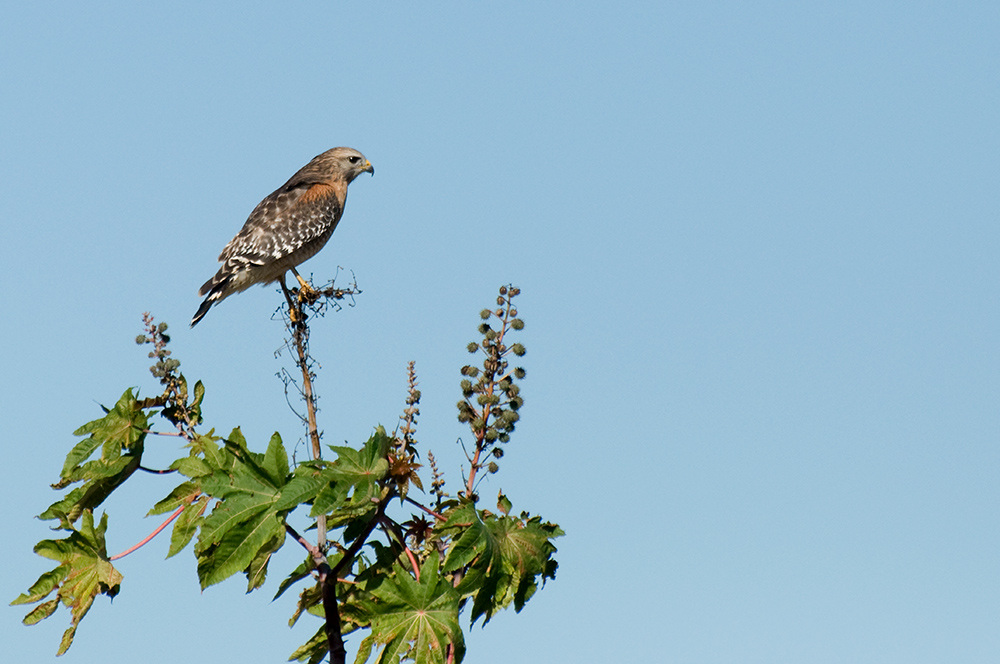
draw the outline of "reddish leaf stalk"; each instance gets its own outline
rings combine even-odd
[[[164,529],[183,512],[187,505],[185,504],[176,509],[166,520],[149,535],[141,541],[125,551],[109,558],[110,562],[121,558],[139,549],[150,541]]]
[[[422,504],[406,495],[404,499],[408,502],[430,515],[441,521],[447,521],[446,517],[422,505]]]

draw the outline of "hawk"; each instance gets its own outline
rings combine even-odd
[[[337,147],[318,155],[279,188],[261,201],[252,212],[241,230],[224,248],[218,259],[222,266],[199,290],[199,296],[207,296],[192,318],[191,327],[195,326],[207,313],[211,307],[231,295],[245,290],[255,284],[265,284],[280,281],[283,287],[285,271],[291,270],[305,291],[309,287],[294,268],[321,250],[333,233],[343,213],[349,184],[364,171],[374,175],[374,166],[359,152],[351,148]]]

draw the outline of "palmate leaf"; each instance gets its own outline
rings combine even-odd
[[[144,410],[138,406],[132,388],[128,388],[112,409],[107,409],[104,417],[90,422],[77,429],[73,434],[80,436],[90,434],[90,440],[109,447],[105,451],[105,458],[114,458],[119,455],[113,449],[131,451],[143,439],[148,428],[148,418]],[[65,477],[71,469],[87,458],[96,447],[93,442],[85,444],[79,444],[67,455],[62,474]]]
[[[59,520],[61,529],[72,530],[72,526],[86,510],[92,510],[104,502],[112,492],[132,475],[140,465],[140,456],[127,455],[116,460],[113,464],[113,474],[105,477],[89,480],[83,485],[75,488],[58,501],[49,506],[38,518],[44,520]]]
[[[331,450],[337,453],[337,459],[323,469],[319,476],[324,480],[324,485],[315,497],[310,516],[329,515],[328,527],[336,527],[368,514],[377,508],[376,502],[382,497],[383,491],[378,482],[386,477],[389,467],[386,457],[392,441],[380,426],[360,450],[344,446],[330,446]]]
[[[395,575],[387,578],[372,593],[377,601],[373,604],[372,639],[383,646],[377,662],[381,664],[398,662],[400,657],[411,659],[419,664],[445,664],[447,656],[447,644],[453,644],[455,651],[455,662],[461,662],[465,652],[464,638],[458,622],[459,595],[447,580],[440,573],[440,561],[437,552],[432,552],[420,568],[420,582],[416,581],[409,573],[397,567]]]
[[[388,471],[388,463],[386,457],[392,441],[380,426],[359,451],[350,447],[329,446],[331,450],[337,453],[338,457],[329,469],[329,477],[335,481],[352,485],[374,482],[383,479]]]
[[[287,456],[278,434],[273,435],[266,454],[253,453],[249,450],[239,429],[235,429],[221,450],[210,444],[204,448],[206,464],[216,469],[211,474],[199,477],[196,481],[201,491],[220,501],[202,522],[195,550],[198,560],[198,575],[203,588],[222,581],[240,571],[247,571],[250,590],[260,586],[266,573],[267,559],[284,543],[284,511],[277,509],[283,487],[288,480]]]
[[[554,577],[558,566],[552,555],[557,550],[550,540],[564,533],[558,526],[524,514],[519,517],[497,516],[484,510],[476,510],[474,503],[466,503],[451,510],[442,529],[453,534],[453,540],[442,568],[446,573],[465,568],[465,573],[456,590],[463,597],[474,597],[471,618],[473,624],[482,616],[487,623],[496,612],[513,604],[518,613],[536,590],[539,576],[543,582]],[[503,512],[510,511],[510,501],[501,493],[497,507]]]
[[[122,396],[112,409],[105,408],[105,416],[84,425],[73,434],[89,436],[76,444],[67,455],[57,483],[52,488],[61,489],[77,482],[85,482],[46,509],[39,518],[59,520],[61,528],[72,530],[72,526],[85,510],[91,510],[98,506],[137,469],[141,458],[148,421],[147,415],[137,403],[131,387]],[[101,450],[99,458],[88,461],[97,449]]]
[[[80,622],[89,610],[97,594],[105,594],[112,598],[119,592],[122,576],[107,559],[105,536],[107,526],[107,514],[103,515],[99,524],[95,529],[93,511],[87,510],[82,513],[81,527],[62,540],[45,540],[36,545],[35,552],[60,563],[56,568],[42,575],[30,589],[13,601],[14,605],[41,602],[54,590],[58,591],[55,599],[42,603],[24,618],[24,624],[34,624],[53,614],[60,602],[71,609],[71,626],[64,632],[57,655],[61,655],[70,647]]]

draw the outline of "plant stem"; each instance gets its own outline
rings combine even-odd
[[[308,424],[308,432],[311,443],[312,458],[316,460],[321,459],[321,447],[316,415],[316,409],[312,383],[312,376],[309,365],[308,344],[308,338],[309,332],[301,302],[288,291],[282,278],[280,283],[289,307],[290,324],[297,356],[296,365],[301,369],[303,384],[303,396],[306,403]],[[327,524],[326,515],[318,515],[317,520],[317,543],[320,550],[325,552],[327,544]]]

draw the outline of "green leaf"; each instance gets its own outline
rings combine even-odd
[[[90,457],[94,450],[103,445],[103,440],[94,436],[90,436],[76,444],[72,450],[67,455],[60,476],[65,478],[69,476],[73,469]]]
[[[148,419],[144,411],[138,407],[132,388],[128,388],[113,408],[107,411],[104,417],[90,422],[77,429],[73,435],[89,435],[103,444],[109,443],[121,450],[132,450],[145,436],[144,431],[148,429]],[[68,468],[64,465],[64,474]],[[67,464],[71,461],[68,456]]]
[[[38,603],[56,589],[57,595],[55,599],[45,602],[28,613],[24,620],[25,624],[34,624],[52,615],[60,603],[70,608],[71,624],[64,634],[57,654],[61,655],[70,647],[80,622],[89,610],[98,594],[104,594],[112,598],[119,592],[122,576],[107,559],[105,535],[107,524],[107,514],[103,516],[99,525],[95,528],[92,510],[83,511],[80,530],[73,530],[69,536],[60,540],[44,540],[36,545],[35,552],[60,563],[56,568],[42,575],[28,592],[18,597],[12,604]]]
[[[60,500],[49,506],[38,518],[45,520],[56,519],[60,521],[60,529],[73,530],[72,525],[86,510],[92,510],[99,505],[119,486],[132,475],[139,465],[140,461],[139,455],[122,457],[125,461],[116,474],[103,478],[89,480],[82,486],[76,488]]]
[[[184,549],[192,539],[203,520],[202,515],[208,504],[210,497],[202,494],[198,499],[187,505],[175,522],[172,532],[170,546],[166,557],[170,558]]]
[[[263,470],[268,474],[275,486],[281,486],[286,483],[289,472],[289,466],[287,453],[283,445],[279,433],[274,433],[270,441],[262,461]]]
[[[314,567],[312,561],[311,556],[307,556],[306,560],[290,573],[281,583],[272,601],[278,599],[286,590],[299,581],[310,576]]]
[[[488,569],[498,562],[500,551],[497,541],[482,519],[474,504],[470,502],[450,511],[447,520],[441,527],[444,532],[453,531],[454,537],[443,565],[444,572],[450,572],[461,568],[476,560],[481,560],[477,567]]]
[[[315,471],[310,471],[306,473],[301,473],[296,468],[296,474],[281,488],[279,500],[275,503],[275,509],[279,511],[290,510],[301,504],[314,500],[319,492],[328,484],[328,480]]]
[[[464,638],[458,622],[459,595],[440,574],[438,553],[432,552],[421,567],[419,582],[398,566],[395,575],[387,578],[373,592],[380,610],[372,619],[372,635],[375,641],[384,645],[378,663],[397,662],[401,656],[411,657],[419,664],[445,664],[448,643],[454,644],[456,662],[461,662],[465,652]]]
[[[501,492],[498,496],[498,500],[497,505],[499,511],[504,515],[508,515],[512,507],[511,501]]]
[[[374,482],[384,478],[388,471],[388,462],[384,456],[374,456],[370,453],[371,449],[367,443],[364,449],[358,450],[348,447],[330,447],[338,454],[338,458],[330,468],[330,476],[332,480],[354,485]]]
[[[36,624],[42,620],[52,615],[58,607],[59,603],[59,598],[42,603],[26,615],[22,622],[28,626]]]
[[[359,645],[358,650],[354,664],[366,664],[370,657],[373,648],[376,644],[374,635],[370,634],[364,639],[363,639]]]
[[[328,647],[328,640],[325,631],[325,624],[304,644],[294,651],[289,657],[289,661],[307,661],[307,664],[319,664],[326,656],[329,652]]]
[[[196,478],[199,488],[206,494],[219,500],[211,513],[201,521],[195,552],[198,559],[198,574],[203,588],[219,582],[240,571],[247,572],[251,590],[264,581],[268,557],[283,544],[285,534],[283,517],[277,508],[283,485],[288,478],[286,457],[279,436],[272,437],[267,454],[251,453],[238,427],[225,442],[225,448],[213,450],[210,443],[204,449],[207,463],[217,469],[213,473]]]
[[[520,611],[536,590],[539,576],[542,582],[554,577],[558,565],[551,555],[557,550],[550,540],[564,533],[554,524],[542,523],[540,517],[529,518],[526,514],[516,517],[505,516],[499,517],[484,510],[476,510],[474,503],[465,503],[449,511],[447,520],[441,527],[443,532],[451,534],[453,539],[442,568],[447,572],[465,569],[464,575],[456,590],[463,597],[474,596],[471,614],[471,624],[483,616],[487,623],[497,611],[513,604],[516,611]],[[500,506],[510,508],[510,503],[501,494]]]
[[[262,586],[266,579],[268,568],[268,564],[274,552],[278,550],[283,544],[285,536],[283,525],[279,532],[259,549],[250,564],[244,572],[248,580],[248,584],[247,591],[248,593]]]
[[[176,470],[185,476],[193,479],[210,475],[213,471],[213,466],[205,459],[193,456],[179,458],[171,464],[170,468]]]
[[[140,463],[148,420],[147,413],[138,405],[130,387],[112,409],[105,408],[105,416],[84,425],[75,431],[74,435],[88,435],[86,439],[77,443],[67,455],[57,483],[52,488],[63,489],[76,482],[85,482],[84,487],[78,487],[48,508],[40,517],[44,519],[58,519],[62,529],[70,529],[84,511],[98,506],[133,473]],[[101,451],[99,459],[88,460],[99,447]]]
[[[347,484],[331,484],[328,479],[328,475],[326,475],[321,489],[315,497],[313,506],[310,512],[310,516],[315,517],[319,515],[329,513],[345,503],[348,503],[348,497],[351,487]]]
[[[184,504],[190,504],[201,492],[199,486],[194,482],[184,482],[171,491],[169,495],[157,503],[146,515],[149,516],[170,512]]]
[[[284,525],[273,512],[267,511],[246,522],[228,530],[221,538],[218,543],[199,554],[198,567],[198,575],[203,589],[211,585],[218,583],[247,568],[265,545],[284,533]]]

